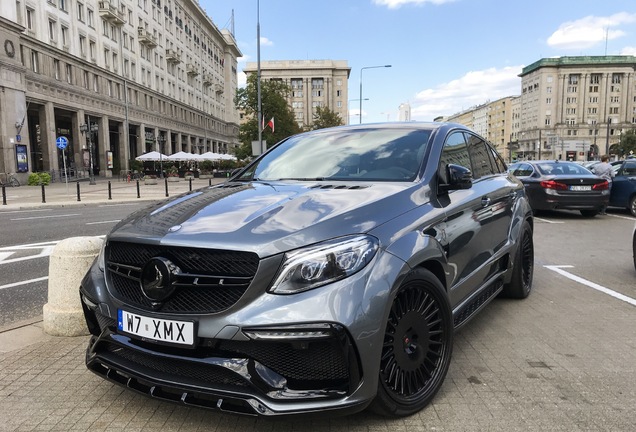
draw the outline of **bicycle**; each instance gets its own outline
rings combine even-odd
[[[6,174],[8,173],[0,173],[0,187],[4,186],[19,187],[20,183],[18,179],[16,178],[14,173]]]

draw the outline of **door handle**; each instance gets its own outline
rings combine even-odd
[[[482,207],[486,207],[490,205],[491,199],[488,197],[483,197],[481,201],[481,203]]]

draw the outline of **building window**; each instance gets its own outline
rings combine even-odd
[[[552,103],[552,99],[550,98],[546,98],[546,102],[545,103],[549,105],[550,104]]]
[[[337,90],[336,92],[336,96],[339,97],[343,96],[342,95],[341,93],[343,92],[341,90]]]
[[[611,114],[619,114],[619,107],[610,107],[609,112]]]
[[[72,84],[72,66],[68,64],[66,66],[66,79],[67,83]]]
[[[610,89],[611,92],[620,92],[620,85],[612,85]]]
[[[110,67],[110,50],[108,49],[104,49],[104,64],[105,68],[109,69]]]
[[[552,91],[552,87],[551,86],[547,86],[549,87],[546,87],[546,93],[550,93],[551,95]]]
[[[598,97],[596,96],[592,96],[590,97],[589,98],[589,102],[592,103],[598,103]]]
[[[591,84],[596,84],[596,85],[600,84],[601,80],[601,74],[591,74],[590,81]]]
[[[550,126],[551,124],[551,119],[550,117],[546,117],[545,120],[545,124],[546,126]]]
[[[579,83],[579,79],[580,75],[578,74],[570,74],[568,77],[568,85],[576,85]]]
[[[83,22],[84,22],[84,4],[81,2],[77,2],[77,17],[78,21]]]
[[[610,98],[610,102],[613,103],[619,103],[619,96],[611,96]]]
[[[612,84],[620,84],[622,79],[622,74],[618,73],[613,73],[612,76]]]
[[[128,34],[125,32],[123,32],[122,35],[122,39],[123,47],[127,49],[128,49]]]
[[[67,10],[67,5],[66,0],[59,0],[59,9],[66,12]]]
[[[88,89],[89,87],[89,76],[87,71],[84,71],[83,74],[83,82],[84,88]]]
[[[49,38],[51,42],[55,42],[56,40],[56,28],[57,24],[56,21],[52,20],[49,20],[48,26],[49,34]]]
[[[38,52],[36,51],[31,51],[31,68],[33,72],[38,73],[39,71],[39,59]]]
[[[58,59],[54,59],[53,62],[54,76],[56,80],[59,80],[60,78],[60,63]]]
[[[26,19],[27,29],[33,31],[35,22],[34,23],[35,16],[35,12],[32,8],[27,8],[26,11]]]
[[[597,85],[590,85],[589,88],[589,92],[592,93],[598,93],[599,91],[599,86]]]
[[[578,86],[572,85],[571,85],[567,87],[567,92],[570,93],[576,93],[578,90]]]
[[[102,19],[103,32],[103,36],[108,37],[109,35],[109,25],[106,20]]]
[[[81,57],[85,58],[86,56],[86,37],[82,35],[80,35],[79,38],[79,43],[80,53]]]
[[[566,108],[566,114],[575,115],[576,113],[576,108]]]
[[[587,109],[587,113],[590,114],[597,114],[597,108],[595,107],[588,107]]]
[[[92,9],[88,8],[87,9],[87,23],[89,27],[94,28],[94,12]]]
[[[64,48],[68,48],[69,47],[68,38],[69,31],[68,27],[62,26],[61,27],[61,34],[62,44]]]
[[[96,92],[100,91],[99,90],[98,82],[99,80],[98,76],[95,73],[93,76],[93,90]]]

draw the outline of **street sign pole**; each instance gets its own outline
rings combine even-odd
[[[65,136],[61,136],[56,139],[56,146],[63,151],[63,166],[64,172],[63,170],[65,177],[66,189],[67,195],[68,193],[68,172],[66,166],[65,148],[68,146],[68,140]]]

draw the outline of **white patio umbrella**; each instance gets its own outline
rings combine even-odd
[[[201,155],[199,155],[203,157],[203,160],[212,160],[212,161],[216,160],[220,160],[222,159],[222,155],[217,153],[211,152],[206,152]]]
[[[167,159],[170,161],[188,161],[195,160],[195,156],[193,154],[181,151],[180,151],[176,153],[168,156]]]
[[[143,154],[135,158],[136,160],[141,161],[155,161],[166,160],[168,156],[162,154],[156,151],[152,151],[145,154]]]

